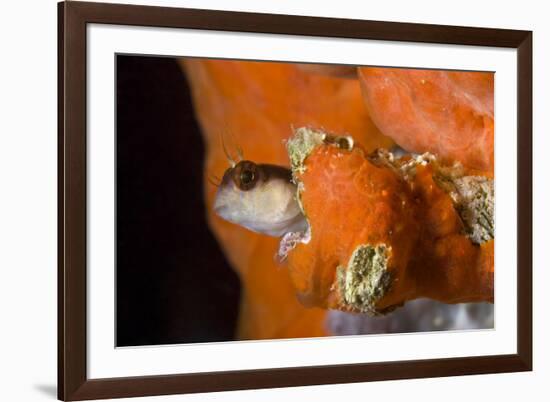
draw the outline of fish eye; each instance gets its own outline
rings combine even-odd
[[[241,161],[235,166],[234,171],[233,178],[235,183],[241,190],[246,191],[251,189],[255,186],[258,176],[257,165],[252,162],[248,161]]]
[[[243,170],[240,175],[240,179],[242,184],[247,185],[253,182],[255,178],[255,173],[251,170]]]

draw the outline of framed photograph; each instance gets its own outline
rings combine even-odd
[[[78,400],[522,371],[532,370],[532,32],[523,31],[81,2],[59,2],[59,316],[59,400]]]

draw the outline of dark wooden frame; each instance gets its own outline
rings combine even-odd
[[[308,17],[111,4],[67,2],[58,4],[58,112],[58,197],[58,397],[62,400],[76,400],[277,387],[475,374],[526,371],[532,370],[532,32],[525,31]],[[86,27],[87,23],[94,23],[301,35],[502,47],[517,49],[518,95],[517,101],[518,119],[517,135],[518,177],[518,244],[517,289],[518,301],[517,354],[506,355],[307,367],[269,369],[106,379],[88,379],[86,371],[86,79]]]

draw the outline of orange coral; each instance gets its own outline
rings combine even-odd
[[[484,301],[493,301],[493,240],[483,239],[479,247],[465,232],[465,224],[444,180],[454,180],[452,171],[439,168],[436,161],[432,159],[416,161],[408,158],[396,162],[374,155],[368,156],[359,146],[349,151],[324,142],[315,146],[303,160],[304,167],[294,166],[294,174],[300,185],[300,201],[311,227],[311,240],[306,244],[300,244],[288,254],[289,266],[294,284],[303,302],[310,305],[376,314],[393,308],[415,298],[427,297],[448,303]],[[458,177],[490,182],[490,178],[469,175],[469,171],[462,171]]]

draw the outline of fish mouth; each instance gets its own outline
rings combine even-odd
[[[235,213],[234,208],[232,208],[231,204],[226,202],[221,202],[216,200],[212,208],[213,211],[217,216],[226,221],[237,224],[242,226],[241,220]]]
[[[229,205],[228,205],[224,203],[215,202],[213,206],[213,210],[215,214],[224,219],[229,220]]]

